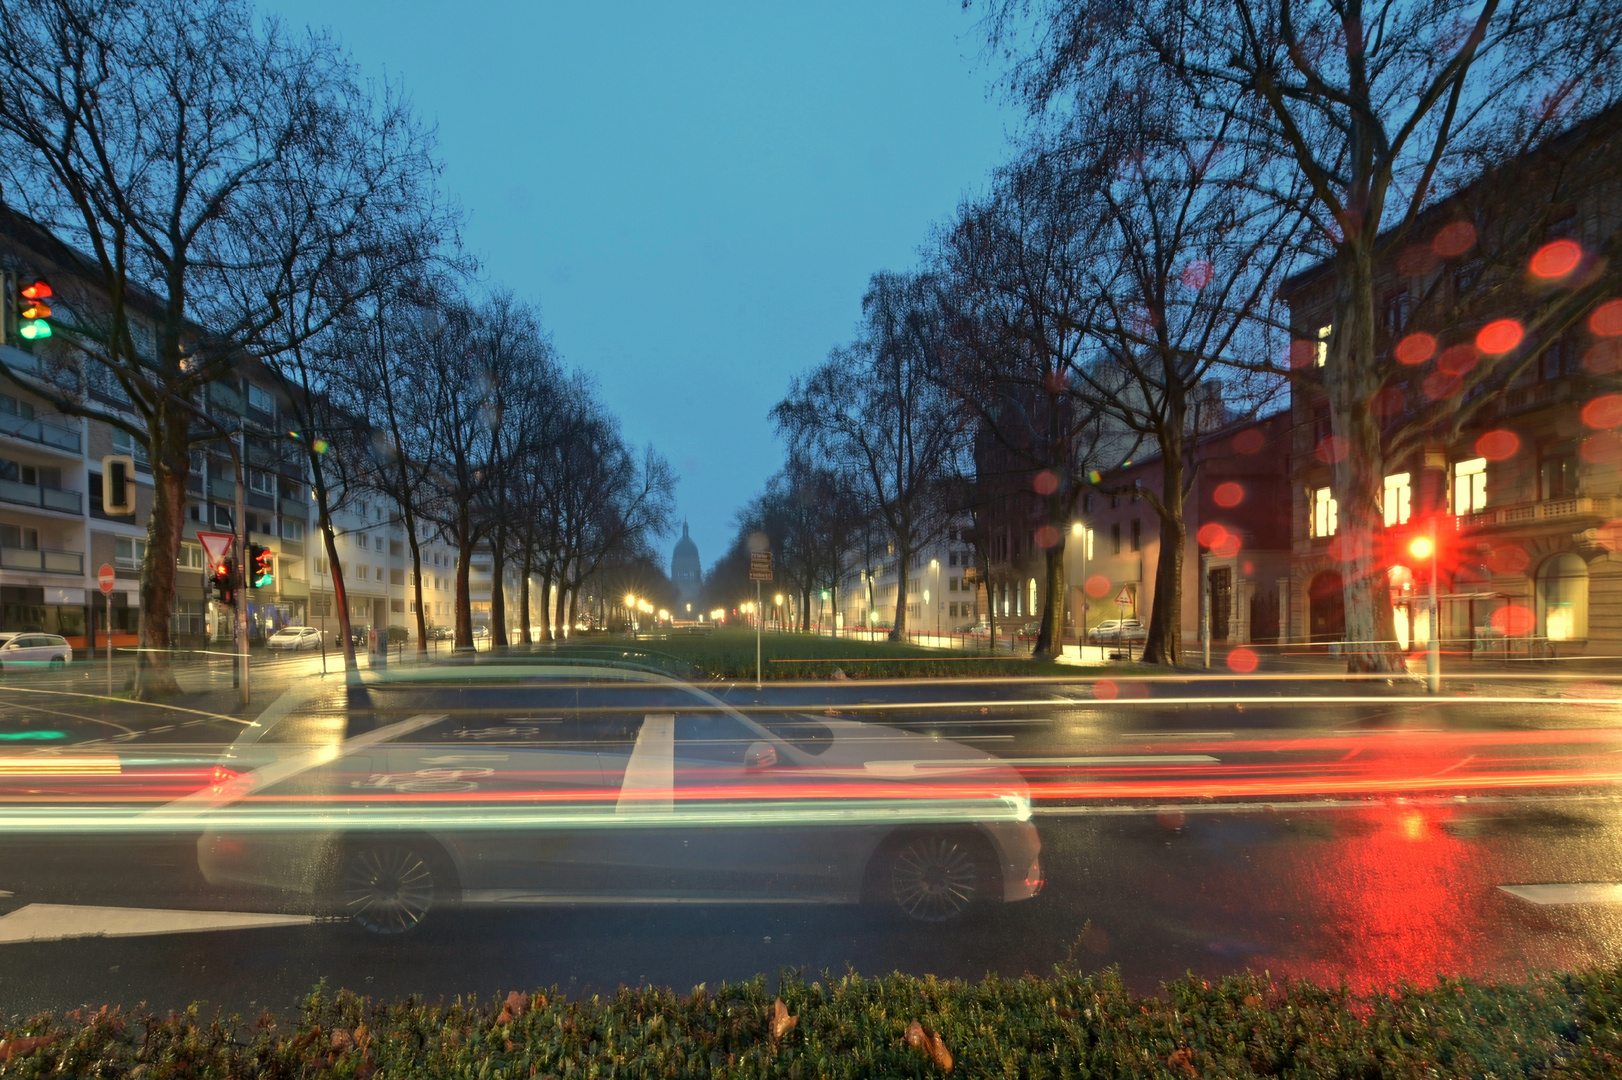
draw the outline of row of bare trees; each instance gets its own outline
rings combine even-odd
[[[147,448],[155,490],[141,579],[142,637],[135,692],[146,698],[178,690],[168,663],[176,571],[194,450],[230,434],[231,418],[208,414],[206,389],[234,384],[244,361],[261,363],[280,380],[313,489],[342,619],[347,619],[331,513],[363,489],[388,493],[402,509],[420,589],[419,538],[442,535],[457,548],[457,642],[472,645],[466,593],[469,555],[477,545],[493,553],[495,641],[505,643],[502,574],[512,560],[569,599],[596,568],[664,527],[673,480],[661,458],[629,449],[584,378],[563,372],[532,309],[502,295],[476,304],[459,291],[471,268],[459,245],[460,213],[440,187],[434,138],[397,84],[366,79],[343,50],[322,33],[292,30],[240,0],[127,0],[0,0],[0,192],[6,209],[69,245],[58,279],[57,336],[36,350],[43,372],[1,369],[0,374],[47,396],[60,411],[105,422]]]
[[[1022,150],[926,244],[920,270],[874,275],[855,340],[796,382],[772,414],[790,443],[853,490],[904,566],[954,512],[984,517],[1015,476],[1039,506],[1046,575],[1037,656],[1059,651],[1064,551],[1079,496],[1124,462],[1156,454],[1161,483],[1138,492],[1159,516],[1160,542],[1145,659],[1175,665],[1181,658],[1184,503],[1197,477],[1196,441],[1207,431],[1274,406],[1291,378],[1320,380],[1329,398],[1341,531],[1369,542],[1344,544],[1348,656],[1354,670],[1391,670],[1399,665],[1379,533],[1384,474],[1424,445],[1456,439],[1501,389],[1555,347],[1619,284],[1616,227],[1568,273],[1536,281],[1528,263],[1579,207],[1622,177],[1615,141],[1616,66],[1622,50],[1622,9],[1536,0],[1460,3],[1131,0],[988,0],[985,26],[991,46],[1010,62],[1007,86],[1033,117]],[[1526,333],[1515,349],[1473,352],[1442,394],[1410,392],[1445,360],[1396,356],[1398,335],[1423,332],[1442,343],[1512,313]],[[1303,332],[1282,299],[1313,275],[1328,278],[1326,364],[1293,363],[1318,346],[1316,325]],[[1385,266],[1407,281],[1396,315],[1376,303]],[[892,624],[899,637],[907,620],[903,587]]]

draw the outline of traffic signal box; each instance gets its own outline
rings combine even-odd
[[[1438,574],[1445,576],[1453,572],[1460,556],[1458,518],[1450,514],[1438,514],[1433,518],[1412,520],[1404,525],[1387,527],[1384,536],[1384,562],[1390,566],[1403,566],[1411,571],[1416,581],[1428,579],[1434,561]]]
[[[48,301],[54,295],[51,286],[43,279],[19,278],[19,293],[16,308],[18,320],[17,332],[20,338],[30,341],[52,337],[52,328],[49,321],[53,313]]]
[[[218,603],[229,606],[234,606],[236,601],[236,588],[237,578],[235,560],[229,558],[216,565],[213,578],[213,586],[215,598]]]
[[[251,586],[256,589],[268,587],[274,583],[274,554],[262,545],[250,544],[249,553],[249,561],[251,577]]]

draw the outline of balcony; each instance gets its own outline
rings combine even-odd
[[[0,480],[0,501],[77,515],[82,513],[82,495],[78,492],[45,487],[12,481]]]
[[[0,569],[9,570],[68,574],[83,577],[83,553],[42,549],[0,548]]]
[[[292,518],[301,521],[307,521],[309,517],[309,505],[301,500],[291,499],[283,497],[279,501],[279,512],[281,516]]]
[[[38,444],[53,449],[76,455],[81,452],[81,437],[78,431],[39,420],[25,419],[0,413],[0,434]]]
[[[1612,496],[1576,496],[1515,504],[1489,509],[1481,513],[1465,516],[1461,523],[1465,529],[1483,529],[1533,525],[1544,522],[1573,521],[1585,519],[1608,520],[1622,510],[1622,499]]]
[[[236,497],[237,486],[235,479],[226,479],[214,478],[209,483],[209,493],[212,498],[233,503]]]

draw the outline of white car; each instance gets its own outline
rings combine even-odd
[[[1104,621],[1088,630],[1088,640],[1095,643],[1113,643],[1117,642],[1134,643],[1147,642],[1147,629],[1139,620],[1133,619]]]
[[[10,632],[0,634],[0,667],[7,669],[20,669],[40,667],[48,667],[53,670],[59,669],[72,660],[73,654],[72,646],[62,636],[38,632]]]
[[[327,714],[295,709],[270,726],[247,730],[217,763],[229,780],[194,798],[206,830],[198,841],[199,866],[210,884],[295,890],[373,933],[403,933],[446,904],[877,902],[919,922],[949,922],[979,903],[1028,900],[1044,884],[1027,786],[1015,768],[979,749],[878,724],[808,715],[747,716],[701,687],[648,672],[587,664],[481,666],[475,682],[460,667],[366,674],[372,711],[335,727]]]
[[[318,649],[321,644],[320,631],[313,627],[291,626],[279,630],[268,639],[266,645],[267,649],[300,651]]]

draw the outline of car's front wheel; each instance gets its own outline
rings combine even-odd
[[[455,875],[443,853],[428,841],[408,838],[355,842],[343,848],[338,877],[338,899],[341,909],[358,928],[381,935],[399,935],[418,928],[436,908],[444,906],[456,893]]]
[[[56,671],[62,670],[65,666],[65,658],[59,656],[52,659],[49,663],[49,670]]]
[[[928,832],[900,836],[881,850],[874,882],[878,895],[906,917],[919,922],[944,923],[963,918],[975,904],[998,897],[998,873],[987,844],[975,835],[959,832]]]

